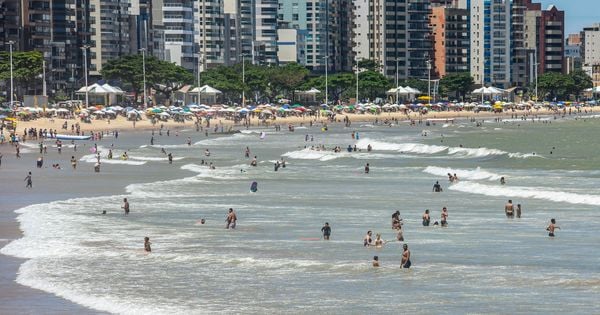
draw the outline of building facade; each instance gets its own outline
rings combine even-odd
[[[508,88],[511,84],[511,56],[512,52],[511,45],[511,0],[470,0],[470,25],[471,33],[470,66],[471,72],[476,84],[491,85],[502,88]]]
[[[162,21],[164,29],[164,60],[175,63],[187,69],[192,70],[196,69],[197,65],[197,53],[195,48],[194,27],[194,0],[163,0],[162,13]]]
[[[437,6],[432,8],[430,20],[430,24],[432,28],[433,48],[433,71],[432,76],[441,78],[450,73],[469,72],[469,21],[468,23],[469,14],[468,10],[456,8],[448,6]]]

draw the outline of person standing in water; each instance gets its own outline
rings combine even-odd
[[[404,244],[403,246],[403,250],[401,262],[401,268],[407,268],[407,269],[411,267],[410,255],[411,255],[410,251],[408,248],[407,244]]]
[[[171,153],[168,153],[167,157],[168,156],[169,165],[170,163],[171,165],[173,161],[173,157]]]
[[[440,223],[442,227],[447,227],[448,223],[447,224],[448,212],[446,207],[443,207],[441,214],[441,221]]]
[[[422,217],[423,221],[422,222],[423,226],[429,226],[430,222],[430,218],[429,209],[426,209],[425,212]]]
[[[227,224],[226,225],[226,229],[235,229],[237,218],[237,217],[233,209],[231,208],[229,208],[229,212],[228,212],[226,220]]]
[[[381,239],[381,234],[378,233],[376,234],[375,247],[379,248],[383,247],[384,243],[384,241],[385,240]]]
[[[366,247],[370,246],[372,242],[372,231],[368,231],[364,238],[363,239],[363,246]]]
[[[513,218],[514,216],[514,207],[512,203],[512,200],[508,200],[508,201],[505,206],[505,213],[508,219],[509,218]]]
[[[124,211],[124,214],[127,215],[129,214],[130,210],[130,206],[128,201],[127,198],[124,198],[123,201],[123,206],[121,207]]]
[[[556,225],[556,221],[553,217],[551,220],[551,221],[546,230],[549,232],[548,236],[550,237],[554,237],[555,235],[554,236],[555,229],[560,229],[560,227]]]
[[[501,177],[500,182],[501,185],[504,185],[506,182],[504,177]]]
[[[324,226],[323,226],[321,230],[323,234],[323,239],[325,240],[329,240],[330,238],[331,231],[331,227],[330,227],[328,222],[326,222]]]
[[[369,174],[370,170],[370,166],[368,162],[365,166],[364,170],[365,174]]]
[[[435,192],[442,192],[443,190],[440,184],[439,185],[439,181],[435,181],[437,182],[433,185],[433,187],[432,191]]]
[[[521,218],[522,209],[521,208],[521,204],[517,204],[516,214],[517,218]]]
[[[72,156],[71,161],[72,168],[75,170],[77,165],[77,162],[74,156]]]
[[[30,172],[28,172],[28,174],[24,180],[24,181],[28,182],[26,184],[26,188],[32,188],[32,173]]]
[[[150,251],[151,253],[151,242],[149,241],[149,237],[145,237],[144,240],[144,248],[145,252],[149,253]]]

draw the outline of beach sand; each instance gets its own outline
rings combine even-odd
[[[119,116],[113,120],[92,120],[91,123],[84,123],[77,119],[71,119],[67,120],[68,126],[68,130],[61,129],[62,125],[66,120],[57,118],[52,119],[42,118],[29,121],[18,121],[17,128],[19,135],[26,128],[56,129],[61,134],[71,134],[71,125],[80,122],[81,130],[86,132],[90,131],[131,130],[144,130],[159,129],[162,124],[165,129],[175,129],[194,128],[194,120],[188,120],[183,123],[170,120],[166,122],[160,122],[153,126],[149,119],[144,119],[136,122],[134,127],[133,122],[125,119],[125,117]],[[407,115],[402,112],[384,112],[378,115],[368,114],[349,114],[345,113],[336,115],[336,120],[340,122],[343,121],[344,116],[348,116],[351,122],[371,122],[376,120],[395,119],[401,120],[414,119],[436,119],[469,118],[482,119],[496,117],[511,117],[511,115],[516,115],[520,117],[527,115],[529,118],[534,115],[561,115],[562,111],[557,113],[548,109],[530,110],[532,111],[522,110],[509,111],[501,113],[485,112],[475,113],[471,111],[452,111],[436,112],[432,111],[424,115],[414,112]],[[302,123],[307,124],[316,118],[311,116],[301,117],[292,116],[290,117],[279,117],[275,120],[269,119],[265,121],[270,125],[278,124],[283,125],[291,124],[298,125]],[[211,120],[211,129],[218,125],[235,128],[234,121],[218,117]],[[600,113],[600,107],[583,107],[581,111],[585,110],[589,113]],[[252,118],[250,122],[251,126],[257,126],[262,124],[258,118]],[[321,117],[315,121],[325,121],[326,119]],[[240,124],[237,128],[244,128]],[[572,112],[576,113],[574,107]],[[202,125],[206,125],[205,120]]]
[[[16,159],[14,152],[14,147],[6,143],[0,146],[0,152],[4,155],[0,169],[0,190],[2,194],[0,201],[0,248],[15,239],[22,237],[14,210],[28,205],[72,198],[116,194],[123,194],[125,186],[132,182],[148,182],[156,180],[152,173],[134,174],[127,174],[127,176],[138,176],[133,178],[120,175],[117,168],[97,174],[93,174],[93,164],[80,162],[77,171],[72,171],[68,164],[71,154],[78,158],[87,153],[87,148],[82,148],[75,154],[70,147],[63,149],[62,155],[58,155],[55,148],[49,149],[45,159],[45,168],[40,170],[35,169],[35,161],[38,156],[35,148],[22,154],[22,158]],[[49,293],[23,286],[15,282],[19,266],[24,260],[0,254],[0,314],[98,314],[99,312],[78,305]],[[83,131],[119,130],[126,137],[130,134],[136,134],[142,140],[141,130],[156,129],[161,125],[152,126],[148,120],[138,121],[134,129],[132,122],[120,117],[108,123],[104,120],[94,120],[91,124],[81,123]],[[479,119],[498,117],[509,117],[516,114],[520,117],[524,115],[550,115],[555,113],[547,110],[531,111],[533,112],[519,111],[499,114],[486,112],[476,114],[472,112],[433,112],[422,116],[416,113],[411,114],[410,119],[447,119],[459,117],[469,117]],[[64,120],[39,119],[31,121],[19,122],[17,129],[20,135],[25,128],[50,128],[60,130]],[[402,113],[383,113],[379,115],[359,115],[353,114],[347,115],[353,123],[395,118],[405,121],[408,117]],[[288,117],[270,121],[270,124],[308,124],[311,118]],[[170,121],[164,123],[165,128],[176,129],[189,129],[194,127],[193,121],[178,123]],[[111,185],[98,188],[90,176],[104,176],[110,179]],[[29,170],[34,171],[34,188],[30,190],[25,189],[24,177]],[[232,126],[232,121],[218,118],[211,121],[211,126],[220,123]],[[174,166],[172,178],[182,177],[185,172]],[[48,166],[59,160],[64,170],[55,170]],[[586,108],[587,112],[600,112],[600,108]],[[57,178],[57,172],[61,172],[60,185],[55,185]],[[80,120],[68,120],[69,126]],[[259,121],[253,118],[252,123],[255,127]],[[341,121],[344,115],[339,115],[335,118]],[[27,141],[31,146],[38,141]],[[89,147],[91,142],[84,142]],[[118,210],[120,205],[114,205]],[[243,128],[239,126],[233,129]]]

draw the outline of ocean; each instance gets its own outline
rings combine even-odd
[[[149,145],[150,132],[121,133],[120,139],[108,138],[98,142],[103,164],[95,184],[99,188],[111,185],[111,177],[131,177],[133,181],[119,195],[70,199],[27,206],[16,211],[24,236],[1,249],[4,254],[25,258],[17,279],[21,284],[44,290],[96,310],[124,314],[282,313],[365,314],[547,313],[597,314],[600,291],[600,235],[594,230],[600,223],[600,163],[595,136],[600,133],[598,118],[560,119],[547,118],[540,120],[488,120],[480,127],[469,121],[411,126],[404,122],[393,126],[354,122],[350,128],[331,124],[326,132],[317,127],[296,126],[295,131],[254,128],[237,134],[206,137],[192,130],[181,130],[179,137],[155,134],[156,145]],[[431,209],[432,222],[438,220],[443,206],[449,209],[448,228],[421,225],[423,210]],[[369,229],[389,242],[381,249],[363,247],[362,238]],[[390,217],[398,209],[402,215],[405,242],[396,241]],[[523,206],[522,218],[507,219],[503,211],[508,198]],[[227,209],[234,208],[239,220],[235,230],[224,229]],[[404,242],[411,251],[412,268],[400,269],[400,262]],[[96,160],[92,151],[80,158],[78,167],[91,167]],[[326,221],[332,226],[331,241],[322,241],[320,229]],[[545,229],[552,217],[561,228],[551,239]],[[131,214],[125,217],[120,207],[124,197],[131,203]],[[143,253],[143,237],[151,237],[152,254]],[[274,162],[284,158],[287,167],[274,171]],[[370,266],[374,255],[380,256],[381,268]],[[446,173],[458,174],[459,182],[449,183]],[[436,180],[444,187],[441,193],[431,192]],[[161,147],[175,156],[169,165]],[[130,157],[126,162],[117,158],[125,149]],[[113,143],[114,160],[104,158]],[[257,168],[248,165],[254,155],[259,162]],[[256,180],[259,190],[254,193],[248,188]],[[357,146],[357,152],[346,152],[347,145]],[[343,148],[341,153],[331,152],[334,145]],[[310,149],[324,144],[328,151]],[[243,155],[247,146],[251,151],[249,159]],[[370,165],[370,174],[364,174],[365,163]],[[186,137],[191,136],[194,144],[187,146]],[[358,132],[359,140],[351,138],[351,132]],[[213,171],[201,162],[215,164]]]

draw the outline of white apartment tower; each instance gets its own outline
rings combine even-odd
[[[511,0],[470,0],[471,34],[471,73],[474,78],[476,84],[492,85],[502,88],[509,88],[511,79]]]
[[[164,26],[164,34],[165,60],[173,62],[190,70],[196,69],[197,63],[194,48],[194,6],[192,0],[163,0],[163,17],[162,21]]]

